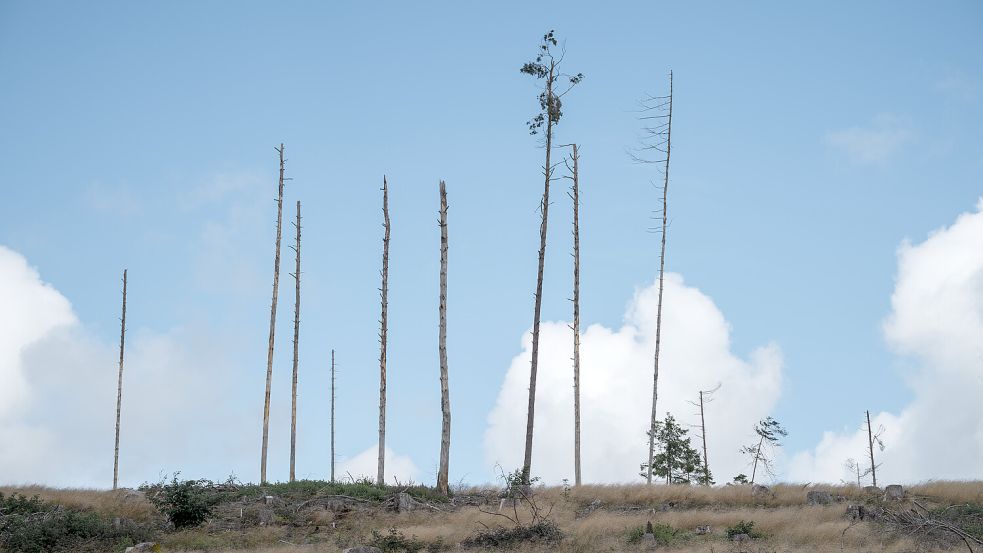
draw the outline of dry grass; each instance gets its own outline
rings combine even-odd
[[[115,491],[74,488],[58,489],[37,485],[13,487],[0,487],[0,492],[5,494],[18,493],[28,497],[39,496],[42,500],[78,509],[89,509],[108,516],[123,517],[142,522],[146,522],[159,517],[157,510],[141,495],[134,495],[132,490],[121,489]]]

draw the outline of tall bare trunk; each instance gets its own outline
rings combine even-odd
[[[759,443],[756,449],[755,454],[753,461],[753,466],[752,475],[751,479],[750,484],[754,484],[756,476],[756,469],[759,459],[761,459],[762,453],[763,441],[764,437],[763,436],[759,439]]]
[[[546,155],[544,169],[545,183],[541,206],[540,242],[532,340],[530,379],[527,415],[527,422],[523,471],[524,480],[527,484],[531,477],[531,468],[535,410],[536,386],[538,363],[542,295],[547,237],[548,212],[549,204],[549,190],[552,173],[551,156],[553,124],[553,116],[547,108]],[[556,64],[551,62],[546,89],[547,98],[552,98]]]
[[[330,432],[330,448],[331,452],[330,475],[330,481],[335,482],[335,402],[336,398],[335,387],[335,350],[331,349],[331,409]]]
[[[574,261],[573,308],[573,329],[574,401],[574,453],[575,485],[580,486],[582,482],[581,475],[581,428],[580,405],[580,312],[579,308],[580,288],[580,251],[579,228],[579,157],[577,144],[573,144],[573,173],[572,178],[573,182],[571,196],[573,203],[573,253]]]
[[[388,188],[387,181],[384,175],[383,199],[384,231],[383,246],[384,244],[383,258],[381,296],[380,345],[380,395],[378,457],[377,484],[381,486],[385,484],[385,472],[386,394],[387,332],[388,286],[388,274],[390,231],[390,221],[388,207]]]
[[[441,254],[439,309],[439,349],[442,423],[440,456],[436,487],[438,492],[445,495],[449,495],[449,484],[448,480],[451,418],[448,379],[448,366],[446,344],[447,327],[446,320],[447,287],[448,243],[448,229],[447,224],[448,210],[445,181],[440,181],[439,189],[440,195],[440,210]]]
[[[284,146],[282,142],[277,149],[280,161],[277,206],[277,218],[273,283],[268,350],[268,357],[264,406],[261,463],[261,483],[267,483],[267,459],[272,372],[274,349],[275,326],[278,292],[278,285],[280,269],[280,258],[283,196],[284,188]]]
[[[301,232],[301,202],[297,201],[297,210],[295,226],[296,230],[296,245],[294,246],[296,261],[295,271],[293,275],[295,279],[295,307],[293,353],[292,378],[291,432],[289,482],[295,481],[296,448],[297,409],[298,366],[299,350],[299,331],[301,256],[300,250]]]
[[[874,437],[872,432],[869,411],[869,409],[866,413],[867,425],[868,429],[869,451],[871,469],[870,469],[872,476],[873,486],[877,487],[876,474],[876,466],[874,460]]]
[[[708,466],[708,460],[705,422],[704,409],[704,397],[705,391],[699,391],[700,401],[701,433],[703,449],[703,464],[705,485],[710,486],[710,474]]]
[[[670,73],[669,113],[664,174],[660,259],[656,333],[654,362],[653,396],[650,426],[647,483],[651,484],[653,470],[655,446],[655,435],[657,420],[658,381],[659,376],[663,297],[667,223],[667,200],[669,177],[669,162],[671,147],[672,90],[672,73]]]
[[[120,431],[121,408],[122,388],[122,382],[124,363],[124,352],[126,321],[127,270],[124,268],[123,279],[122,314],[121,319],[120,353],[118,372],[118,388],[116,410],[115,441],[114,466],[113,487],[114,491],[118,486],[118,467],[119,453]]]

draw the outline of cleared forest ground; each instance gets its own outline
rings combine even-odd
[[[154,540],[167,552],[340,552],[357,545],[374,545],[385,551],[436,551],[469,549],[475,551],[640,551],[652,549],[677,552],[808,552],[857,551],[884,552],[983,551],[977,540],[983,540],[983,482],[930,482],[907,487],[902,500],[885,500],[882,494],[850,486],[776,484],[766,491],[745,486],[705,487],[652,485],[584,486],[578,488],[534,487],[531,501],[502,502],[502,490],[491,487],[458,489],[448,501],[424,487],[378,487],[367,483],[349,484],[303,481],[290,484],[256,485],[201,483],[200,490],[211,504],[202,524],[178,530],[150,500],[164,488],[110,491],[55,489],[40,487],[0,488],[8,501],[12,494],[34,497],[54,509],[35,516],[43,529],[44,519],[57,520],[58,513],[77,512],[105,522],[120,532],[38,551],[122,551],[138,537]],[[23,546],[9,547],[10,517],[9,510],[0,512],[0,543],[5,551],[30,551]],[[547,532],[515,531],[537,521],[550,523]],[[809,505],[808,492],[826,492],[812,495],[822,504]],[[735,542],[733,535],[747,533],[750,539]],[[650,521],[654,533],[644,535]],[[135,529],[132,538],[124,530]]]

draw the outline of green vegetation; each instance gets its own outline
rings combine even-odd
[[[661,545],[671,545],[677,543],[688,535],[683,531],[675,528],[668,524],[662,523],[653,524],[649,523],[651,533],[654,535],[656,544]],[[633,544],[640,543],[649,529],[645,526],[638,526],[627,529],[625,539],[628,544]]]
[[[755,522],[742,520],[734,525],[727,528],[726,531],[728,538],[733,538],[734,536],[743,534],[748,536],[753,539],[765,537],[761,532],[754,529]]]

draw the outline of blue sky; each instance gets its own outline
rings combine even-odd
[[[658,198],[653,168],[633,164],[624,151],[637,142],[636,101],[646,93],[663,94],[670,69],[676,75],[668,268],[711,299],[730,323],[733,354],[742,358],[769,342],[780,347],[784,379],[772,413],[789,427],[788,452],[811,449],[827,430],[856,428],[864,410],[899,411],[913,398],[905,378],[919,362],[893,352],[883,338],[902,240],[918,243],[977,204],[983,172],[983,32],[983,7],[971,1],[931,6],[895,2],[791,4],[543,3],[135,3],[5,2],[0,7],[0,151],[0,244],[22,255],[70,304],[88,334],[108,345],[118,338],[119,273],[130,269],[129,325],[134,338],[185,333],[209,337],[209,352],[232,378],[215,401],[237,415],[242,446],[227,460],[186,454],[180,465],[147,468],[136,480],[175,470],[219,479],[234,470],[246,480],[257,477],[275,212],[276,144],[285,143],[287,154],[286,214],[301,199],[304,213],[299,475],[323,478],[327,464],[327,360],[332,347],[340,359],[338,453],[351,457],[375,445],[382,175],[389,176],[393,225],[390,304],[389,443],[398,454],[411,456],[424,480],[431,478],[439,444],[439,390],[437,378],[437,181],[447,180],[450,203],[449,347],[454,424],[451,480],[486,481],[494,476],[483,443],[489,413],[532,319],[542,148],[524,124],[537,110],[535,82],[518,71],[550,28],[567,42],[566,68],[587,77],[567,98],[556,140],[582,144],[582,312],[585,323],[617,328],[635,291],[653,283],[659,243],[648,230]],[[271,476],[286,478],[293,253],[285,249],[277,341]],[[543,319],[570,319],[569,200],[558,192],[551,215]],[[206,363],[195,373],[210,382]],[[103,367],[114,384],[115,366]]]

